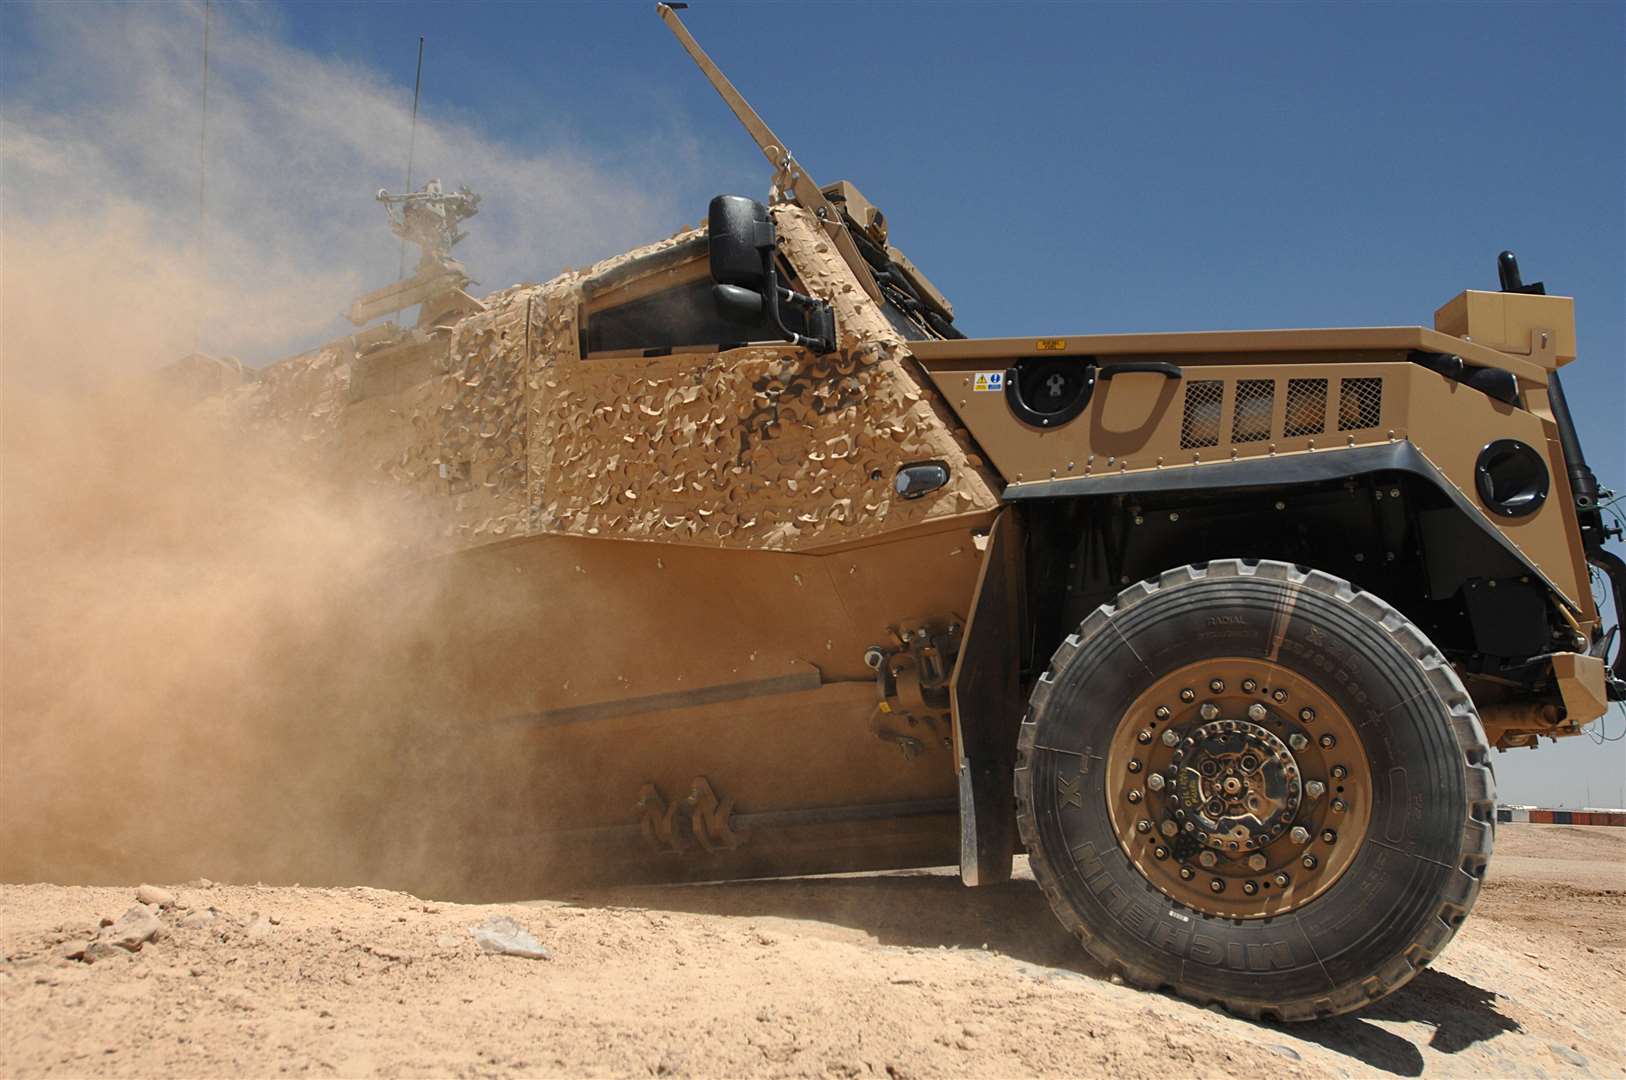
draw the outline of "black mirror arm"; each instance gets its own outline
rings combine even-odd
[[[766,312],[773,326],[780,331],[785,340],[798,347],[803,347],[820,354],[831,352],[835,349],[833,334],[828,337],[809,337],[788,329],[783,322],[780,312],[781,301],[816,310],[825,307],[822,301],[792,291],[779,285],[774,257],[775,253],[770,222],[769,227],[770,244],[762,249],[764,281],[763,295]]]

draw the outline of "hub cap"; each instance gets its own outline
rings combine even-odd
[[[1365,838],[1371,807],[1371,776],[1359,737],[1348,719],[1319,688],[1278,664],[1240,658],[1206,661],[1183,668],[1158,681],[1135,702],[1118,726],[1108,754],[1108,810],[1122,849],[1150,883],[1180,903],[1206,913],[1233,918],[1257,918],[1289,912],[1322,894],[1347,869]]]

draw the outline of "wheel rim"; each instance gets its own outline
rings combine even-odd
[[[1198,911],[1229,918],[1261,918],[1293,911],[1328,890],[1347,869],[1365,839],[1371,815],[1373,782],[1360,736],[1345,714],[1321,688],[1277,663],[1247,658],[1223,658],[1190,664],[1158,680],[1134,702],[1117,727],[1108,753],[1106,793],[1109,815],[1121,847],[1142,875],[1167,896]]]

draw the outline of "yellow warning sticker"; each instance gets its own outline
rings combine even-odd
[[[1000,371],[982,372],[975,373],[973,384],[973,391],[1003,392],[1004,387],[1004,372]]]
[[[1067,339],[1035,339],[1035,351],[1064,351],[1067,346]]]

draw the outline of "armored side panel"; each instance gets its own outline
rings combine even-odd
[[[577,877],[693,878],[954,862],[959,846],[946,658],[969,613],[985,535],[998,504],[995,486],[890,325],[804,210],[775,207],[784,271],[799,290],[831,298],[841,347],[827,356],[773,342],[729,344],[711,314],[704,233],[690,232],[539,286],[519,286],[484,298],[481,311],[429,330],[366,332],[272,367],[228,400],[244,421],[294,430],[334,482],[397,494],[419,509],[430,538],[379,586],[425,588],[434,598],[424,649],[436,678],[422,680],[415,726],[459,740],[453,767],[494,811],[480,830],[448,818],[449,844],[507,859],[527,837],[537,875],[528,888]],[[905,500],[893,488],[900,467],[940,462],[949,476],[942,487]]]

